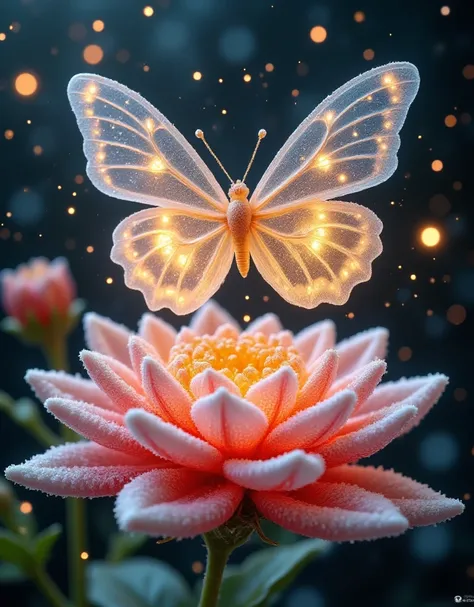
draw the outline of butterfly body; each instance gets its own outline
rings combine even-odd
[[[237,182],[230,187],[229,194],[229,203],[226,214],[228,226],[230,231],[234,247],[236,263],[240,274],[245,278],[248,274],[250,263],[250,248],[249,241],[253,212],[248,199],[249,190],[243,182]]]
[[[68,96],[84,138],[84,151],[88,160],[87,173],[93,184],[107,195],[149,206],[127,217],[114,229],[111,259],[124,268],[126,285],[143,293],[149,308],[154,311],[167,307],[178,314],[191,314],[219,290],[235,259],[242,277],[248,275],[250,259],[263,278],[288,302],[310,310],[322,303],[341,305],[347,301],[354,286],[370,279],[372,262],[383,251],[380,237],[382,222],[369,208],[340,199],[384,182],[395,172],[400,141],[399,132],[420,84],[416,67],[404,61],[381,66],[357,76],[321,102],[291,135],[262,176],[251,196],[244,182],[266,131],[259,131],[257,144],[241,181],[233,181],[207,143],[200,128],[196,132],[232,183],[227,195],[192,146],[163,114],[137,93],[112,80],[93,74],[77,74],[68,84]]]

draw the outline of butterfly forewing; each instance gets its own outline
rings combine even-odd
[[[315,201],[263,218],[253,226],[251,237],[251,247],[252,257],[260,273],[286,301],[307,308],[313,308],[324,302],[341,305],[346,302],[354,285],[370,279],[372,261],[380,254],[382,247],[379,236],[383,225],[373,212],[357,204],[337,201]]]
[[[299,201],[316,199],[327,200],[372,187],[386,180],[395,171],[397,164],[397,153],[400,143],[398,134],[403,124],[409,107],[419,87],[419,76],[416,67],[408,63],[393,63],[367,72],[352,80],[340,88],[319,105],[296,130],[277,155],[263,176],[251,199],[251,205],[261,213]]]
[[[70,80],[68,88],[68,96],[84,139],[84,150],[88,160],[87,173],[94,185],[103,192],[114,197],[152,205],[175,208],[189,208],[217,214],[225,213],[227,198],[212,174],[191,146],[172,124],[155,108],[137,93],[114,81],[96,75],[80,74]]]
[[[111,256],[113,261],[123,266],[125,270],[125,283],[131,288],[139,290],[144,294],[148,307],[155,311],[166,306],[178,314],[186,314],[195,310],[209,299],[221,285],[231,266],[233,257],[233,250],[229,232],[224,222],[218,222],[213,219],[190,215],[174,209],[153,208],[138,212],[122,221],[115,230],[113,236],[114,244]]]

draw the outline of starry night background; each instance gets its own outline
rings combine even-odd
[[[138,91],[163,112],[195,146],[222,183],[220,171],[193,135],[201,127],[231,175],[243,173],[259,128],[268,130],[247,183],[252,188],[288,135],[325,96],[359,73],[390,61],[411,60],[420,70],[421,86],[401,133],[398,171],[386,183],[350,198],[374,210],[384,222],[384,252],[374,263],[372,280],[355,288],[348,303],[340,308],[324,305],[312,311],[292,307],[276,295],[253,268],[245,281],[234,268],[215,298],[240,321],[271,311],[279,315],[287,328],[296,331],[325,317],[335,320],[341,338],[377,325],[391,329],[387,379],[441,372],[452,378],[442,399],[421,426],[374,457],[372,462],[396,469],[466,503],[466,513],[448,524],[409,531],[400,538],[336,546],[328,555],[314,561],[279,600],[280,607],[338,607],[343,605],[437,607],[454,604],[454,595],[474,594],[474,547],[470,493],[473,489],[472,341],[474,290],[473,195],[474,25],[468,2],[404,1],[287,1],[156,0],[148,5],[134,0],[11,0],[0,5],[0,261],[1,267],[13,267],[33,256],[66,256],[88,308],[133,328],[146,307],[141,295],[124,287],[122,269],[109,261],[112,229],[138,206],[109,198],[96,191],[86,177],[82,140],[66,96],[67,81],[77,72],[90,71],[115,79]],[[22,379],[27,368],[45,366],[39,352],[0,334],[0,388],[16,397],[30,394]],[[199,540],[157,546],[150,540],[140,551],[170,562],[192,582],[199,578],[191,566],[205,557]],[[0,469],[38,453],[42,448],[4,417],[0,421]],[[111,499],[90,503],[90,559],[102,557],[108,533],[115,529]],[[42,527],[63,518],[63,501],[19,488],[19,497],[30,501]],[[0,605],[45,605],[32,584],[0,586]],[[50,572],[65,587],[64,542],[57,545]],[[69,342],[73,371],[81,371],[77,353],[84,345],[79,327]],[[432,248],[423,244],[422,233],[426,226],[438,229],[440,243]],[[186,321],[164,310],[161,317],[178,327]],[[249,546],[233,556],[239,559],[251,550]]]

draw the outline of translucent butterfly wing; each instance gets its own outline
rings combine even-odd
[[[156,109],[137,93],[112,80],[92,74],[80,74],[73,77],[68,86],[68,96],[84,140],[84,151],[88,160],[87,173],[94,185],[101,191],[113,197],[162,207],[191,209],[217,215],[225,213],[228,202],[224,193],[212,174],[192,147],[173,125]]]
[[[373,212],[362,206],[353,203],[337,201],[316,201],[297,205],[293,208],[262,218],[253,225],[250,244],[252,259],[265,280],[288,302],[302,307],[311,309],[324,302],[340,305],[347,301],[351,291],[356,284],[369,280],[371,273],[371,262],[383,251],[379,235],[382,229],[382,223]]]
[[[210,298],[221,285],[230,269],[233,258],[233,249],[230,235],[225,223],[179,211],[174,209],[154,208],[138,212],[122,221],[115,230],[113,236],[114,244],[111,255],[113,261],[123,266],[125,270],[125,281],[128,287],[142,291],[149,308],[154,311],[167,307],[179,315],[193,312]]]
[[[400,143],[398,134],[403,124],[410,105],[419,87],[419,75],[416,67],[407,62],[389,64],[369,71],[348,82],[323,101],[301,124],[291,136],[272,162],[259,183],[251,199],[251,206],[261,212],[267,212],[299,201],[319,199],[324,200],[331,199],[372,187],[388,179],[397,167],[397,153]]]

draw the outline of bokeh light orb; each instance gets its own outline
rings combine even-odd
[[[29,72],[22,72],[16,76],[14,83],[15,91],[20,95],[26,97],[34,95],[38,89],[38,79],[33,73]]]
[[[310,31],[310,36],[311,40],[315,43],[322,43],[327,37],[327,31],[324,27],[317,25],[319,26],[314,26]]]
[[[230,63],[240,63],[248,61],[253,55],[256,49],[256,43],[255,36],[249,28],[242,26],[231,27],[224,31],[219,40],[219,50],[221,55]]]
[[[434,247],[440,243],[441,238],[441,234],[440,230],[436,227],[432,226],[427,226],[421,230],[420,239],[423,245],[427,247]]]
[[[92,44],[85,47],[83,51],[83,57],[85,62],[91,65],[95,65],[101,62],[103,58],[104,54],[103,50],[100,46],[95,44]]]

